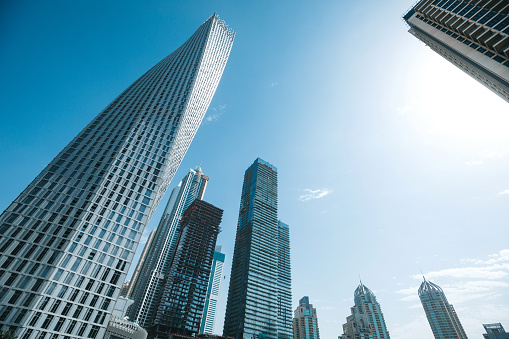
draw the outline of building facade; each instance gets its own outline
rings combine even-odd
[[[505,100],[509,102],[509,18],[508,14],[509,6],[506,0],[483,1],[457,0],[421,0],[402,17],[410,27],[409,32],[439,54]]]
[[[501,323],[495,323],[491,324],[482,324],[486,331],[486,334],[482,334],[485,339],[509,339],[509,335],[504,329]]]
[[[199,166],[195,169],[190,169],[188,173],[177,186],[173,190],[164,212],[154,235],[154,238],[145,249],[147,253],[140,259],[145,258],[142,263],[136,280],[133,285],[130,297],[136,301],[128,312],[129,317],[137,322],[142,326],[146,328],[152,325],[160,300],[165,279],[167,279],[175,250],[176,242],[181,219],[185,210],[188,208],[195,199],[203,199],[208,179]]]
[[[347,317],[347,322],[344,326],[345,333],[343,338],[364,338],[385,339],[390,339],[389,331],[388,331],[380,305],[377,301],[376,297],[372,291],[360,282],[354,293],[354,305],[351,309],[351,316]]]
[[[223,279],[223,270],[225,258],[225,254],[221,252],[221,246],[216,246],[214,254],[212,266],[207,289],[207,293],[200,329],[200,334],[214,334],[215,319],[217,311],[217,305],[220,292],[222,277]]]
[[[151,326],[147,328],[150,338],[170,338],[170,334],[179,334],[187,336],[198,334],[207,294],[207,289],[212,266],[217,237],[220,231],[219,225],[222,217],[222,210],[197,198],[184,212],[178,232],[178,238],[173,261],[168,275],[164,283],[155,318]]]
[[[78,337],[103,338],[112,310],[144,229],[166,190],[197,130],[215,91],[229,55],[234,36],[233,32],[214,14],[178,49],[153,67],[130,86],[110,104],[58,154],[0,216],[0,326],[2,330],[13,330],[19,339]]]
[[[418,294],[435,338],[438,339],[467,339],[466,334],[452,305],[448,301],[442,289],[437,285],[424,279],[418,291]]]
[[[290,338],[292,334],[291,305],[288,301],[288,295],[291,301],[291,279],[289,255],[289,239],[288,226],[278,222],[277,168],[259,158],[246,170],[243,184],[237,229],[224,326],[223,335],[236,338]]]
[[[316,310],[313,305],[309,303],[309,297],[305,296],[299,300],[299,305],[294,312],[293,325],[293,339],[320,339],[319,332],[318,323]]]

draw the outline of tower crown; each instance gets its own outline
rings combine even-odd
[[[373,292],[362,283],[362,280],[359,285],[356,289],[354,293],[354,301],[356,305],[357,305],[361,304],[363,300],[366,302],[376,302],[376,298]]]
[[[429,281],[424,278],[423,282],[422,282],[418,291],[418,294],[419,296],[425,293],[435,292],[444,293],[442,289],[437,285]]]

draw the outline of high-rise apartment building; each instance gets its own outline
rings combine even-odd
[[[435,338],[438,339],[466,339],[467,337],[465,332],[453,307],[448,301],[442,289],[437,285],[425,279],[424,279],[418,291],[418,294]]]
[[[506,332],[501,324],[502,323],[495,323],[491,324],[482,324],[486,331],[486,334],[482,334],[485,339],[509,339],[509,333]]]
[[[175,248],[175,252],[168,276],[165,280],[157,307],[156,315],[150,327],[147,328],[150,338],[156,338],[160,339],[171,338],[173,333],[188,336],[199,333],[199,328],[204,309],[216,242],[223,211],[209,203],[196,199],[184,212],[178,232],[177,246]]]
[[[409,32],[422,41],[429,47],[498,95],[509,102],[509,4],[506,0],[483,1],[479,0],[421,0],[402,17],[410,27]]]
[[[217,313],[217,306],[223,274],[223,270],[225,258],[225,254],[221,252],[221,246],[216,246],[214,254],[212,266],[207,289],[207,296],[205,300],[205,304],[200,329],[200,334],[204,333],[207,334],[213,334],[214,330],[216,313]]]
[[[129,284],[127,291],[126,296],[130,296],[133,290],[133,288],[136,284],[139,274],[144,263],[147,258],[147,255],[148,251],[151,247],[152,241],[157,230],[156,226],[150,233],[139,259],[134,272],[130,281]]]
[[[141,266],[130,295],[135,301],[128,313],[130,318],[137,321],[140,325],[146,328],[152,325],[160,300],[164,282],[168,275],[172,261],[181,220],[184,212],[191,204],[196,199],[203,199],[205,191],[209,178],[203,174],[199,166],[195,169],[190,169],[188,173],[177,186],[173,190],[164,212],[158,226],[153,239],[150,243],[149,248],[145,248],[147,253],[143,256],[144,260]]]
[[[293,325],[293,339],[320,339],[319,332],[318,323],[316,310],[313,305],[309,303],[309,297],[305,296],[299,300],[299,305],[294,312]]]
[[[347,322],[344,326],[344,336],[341,338],[371,338],[370,335],[375,339],[391,339],[385,323],[384,317],[379,304],[376,299],[376,297],[372,291],[360,282],[354,293],[354,305],[351,309],[351,315],[347,318]]]
[[[148,71],[124,91],[81,131],[29,185],[0,216],[0,328],[14,330],[19,339],[79,337],[102,338],[112,310],[141,236],[147,223],[161,199],[190,144],[212,98],[226,64],[235,34],[214,14],[179,48]]]
[[[291,338],[292,334],[291,305],[291,282],[288,226],[278,221],[277,167],[259,158],[245,171],[237,229],[226,311],[223,335],[237,338]]]

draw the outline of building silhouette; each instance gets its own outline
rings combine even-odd
[[[132,290],[129,296],[135,300],[128,313],[129,317],[137,322],[142,326],[146,328],[152,325],[157,311],[157,305],[159,305],[164,282],[169,273],[172,262],[178,236],[178,230],[183,213],[191,204],[196,199],[202,200],[205,192],[208,180],[208,176],[204,175],[199,165],[196,169],[190,169],[188,173],[172,191],[171,195],[153,238],[151,242],[147,244],[144,250],[147,253],[140,258],[143,262],[140,267],[136,281],[133,283]]]
[[[354,305],[351,309],[351,315],[347,319],[347,323],[343,325],[344,333],[342,339],[364,338],[385,339],[389,339],[390,337],[381,308],[372,291],[361,282],[354,292]]]
[[[309,303],[309,296],[305,296],[299,300],[299,305],[294,312],[293,325],[293,339],[320,339],[319,333],[318,322],[316,310],[313,305]]]
[[[491,324],[482,324],[486,331],[486,334],[482,334],[485,339],[509,339],[509,335],[504,329],[501,323],[495,323]]]
[[[193,334],[198,334],[207,294],[208,281],[210,276],[217,236],[220,231],[219,225],[223,214],[223,210],[196,198],[184,213],[178,232],[177,244],[169,273],[164,281],[161,296],[158,303],[156,315],[150,327],[147,328],[148,338],[171,339],[174,334],[189,336]]]
[[[439,54],[505,100],[509,102],[509,20],[507,16],[507,2],[503,0],[474,2],[463,0],[421,0],[402,17],[410,27],[409,32]]]
[[[124,91],[81,131],[28,186],[0,216],[0,329],[15,331],[18,338],[55,338],[59,335],[74,337],[103,338],[112,310],[144,229],[159,203],[190,144],[199,126],[218,84],[230,52],[234,33],[214,14],[179,48],[148,71]]]
[[[207,293],[200,329],[200,334],[213,334],[214,330],[216,313],[217,313],[217,305],[220,292],[221,284],[223,277],[223,270],[225,258],[225,254],[221,252],[221,246],[217,246],[214,253],[212,267],[207,288]]]
[[[467,337],[465,332],[453,307],[448,301],[442,289],[437,285],[429,281],[424,278],[418,291],[418,294],[426,314],[426,316],[431,327],[433,334],[436,339],[466,339]]]
[[[241,199],[228,296],[224,326],[223,335],[236,338],[291,338],[292,334],[291,303],[291,286],[289,234],[287,225],[278,221],[277,168],[258,157],[245,173]]]

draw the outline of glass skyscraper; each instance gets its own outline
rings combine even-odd
[[[164,282],[156,310],[156,314],[152,323],[147,329],[149,338],[168,339],[173,338],[173,334],[191,336],[198,333],[204,309],[216,242],[223,211],[217,207],[196,198],[183,214],[178,231],[178,238],[169,272]]]
[[[291,300],[291,283],[289,233],[288,226],[278,221],[277,168],[258,157],[245,173],[242,191],[236,238],[228,296],[223,335],[237,338],[292,338]]]
[[[177,186],[173,190],[152,241],[146,245],[144,260],[140,268],[137,278],[133,283],[132,289],[129,295],[135,301],[128,313],[130,318],[137,321],[142,327],[149,327],[153,322],[161,296],[163,286],[169,272],[172,261],[177,239],[180,222],[184,212],[191,204],[196,199],[203,199],[209,177],[203,174],[199,166],[195,169],[190,169],[188,173]]]
[[[316,310],[313,305],[309,303],[309,297],[305,296],[299,300],[299,305],[294,312],[293,325],[293,339],[320,339],[319,333],[317,315]]]
[[[217,306],[223,275],[223,270],[225,258],[225,254],[221,253],[221,246],[216,246],[214,254],[211,272],[207,289],[207,295],[200,328],[200,334],[204,333],[207,334],[213,334],[217,310]]]
[[[466,334],[452,305],[448,303],[447,299],[442,289],[437,285],[424,279],[418,291],[418,294],[435,338],[438,339],[467,339]]]
[[[29,185],[0,216],[0,327],[4,330],[13,329],[19,339],[81,337],[102,338],[112,310],[146,224],[160,201],[191,142],[211,101],[227,61],[235,34],[214,14],[179,48],[148,71],[124,91],[81,131]]]
[[[420,0],[402,17],[410,27],[409,32],[439,54],[505,100],[509,102],[509,27],[508,4],[506,0],[481,1],[453,0]]]
[[[494,323],[490,324],[482,324],[486,331],[486,334],[483,334],[484,339],[509,339],[509,333],[506,332],[501,324],[502,323]]]
[[[351,309],[351,315],[347,318],[347,322],[344,326],[344,335],[340,338],[345,339],[363,338],[384,339],[391,339],[385,323],[384,317],[379,304],[376,299],[376,297],[372,291],[360,282],[354,293],[354,305]]]

